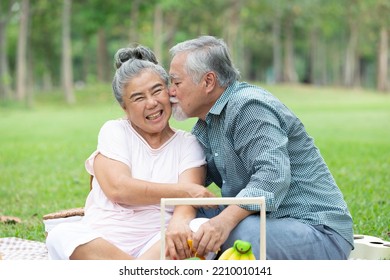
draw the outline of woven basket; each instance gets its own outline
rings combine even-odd
[[[80,207],[78,208],[73,208],[59,211],[52,213],[47,214],[43,216],[43,222],[45,226],[45,230],[46,236],[51,229],[58,224],[62,223],[75,222],[81,220],[84,215],[84,208]]]

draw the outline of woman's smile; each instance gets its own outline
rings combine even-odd
[[[149,115],[145,117],[147,118],[145,119],[151,120],[155,120],[162,116],[163,112],[163,110],[161,110],[157,112]]]

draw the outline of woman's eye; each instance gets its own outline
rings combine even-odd
[[[135,102],[139,102],[143,100],[145,98],[141,97],[138,97],[132,100]]]
[[[154,90],[153,95],[157,95],[162,92],[162,89],[159,89],[155,91]]]

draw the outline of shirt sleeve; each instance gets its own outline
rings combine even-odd
[[[249,101],[240,108],[239,112],[236,112],[233,127],[233,141],[241,159],[247,170],[252,170],[252,174],[248,183],[245,188],[240,191],[237,196],[242,197],[264,196],[266,200],[267,211],[275,211],[279,206],[287,194],[291,179],[290,161],[287,148],[288,142],[288,137],[283,127],[283,118],[271,104],[256,100]]]
[[[181,146],[182,147],[181,152],[181,160],[179,170],[180,175],[183,172],[188,169],[202,166],[206,164],[206,161],[204,152],[202,148],[196,139],[193,135],[187,132],[183,132],[183,142]]]
[[[96,155],[100,153],[105,156],[111,159],[119,161],[131,167],[131,158],[128,141],[129,137],[126,137],[126,132],[125,128],[120,121],[116,120],[112,120],[105,123],[100,130],[98,137],[98,141],[97,150],[86,160],[85,165],[87,171],[92,175],[94,175],[93,168],[93,163]]]

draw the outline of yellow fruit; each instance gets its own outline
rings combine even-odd
[[[232,246],[231,248],[228,249],[223,252],[219,258],[219,260],[228,260],[233,254],[235,250]]]
[[[192,258],[200,259],[201,260],[205,260],[205,257],[203,256],[198,256],[196,251],[194,250],[193,245],[193,240],[189,239],[187,240],[187,244],[188,244],[193,256]]]
[[[224,252],[223,252],[219,258],[219,260],[254,260],[256,259],[252,251],[251,244],[250,242],[239,240],[234,241],[234,246],[228,249]]]
[[[229,260],[240,260],[241,258],[241,254],[235,250],[234,251],[229,258]]]

